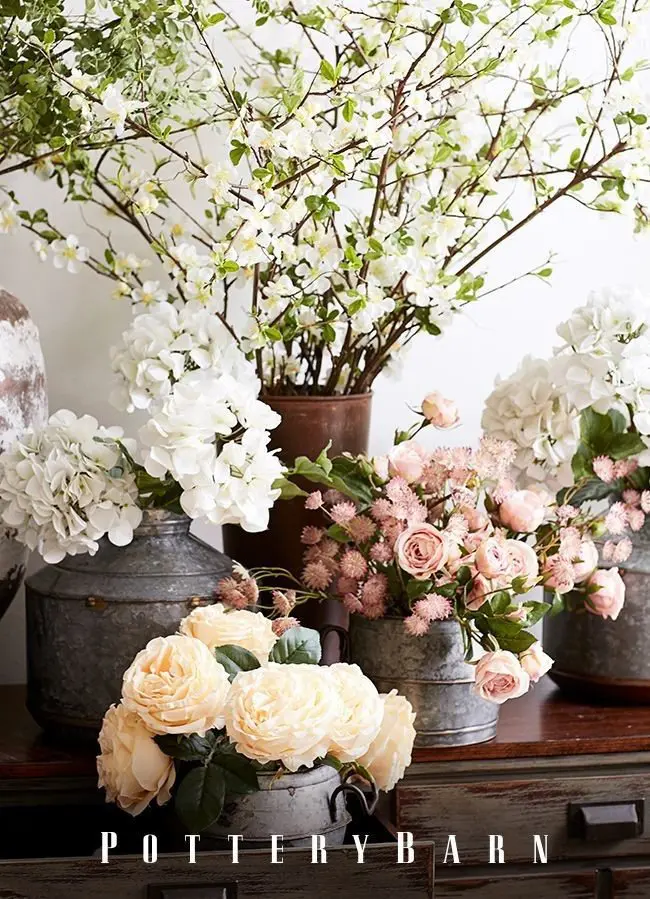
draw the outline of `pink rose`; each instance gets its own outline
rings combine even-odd
[[[488,516],[480,510],[474,507],[467,505],[461,505],[459,510],[466,520],[470,531],[474,532],[483,530],[488,527],[489,521]]]
[[[476,611],[484,604],[491,589],[488,581],[482,574],[476,574],[473,580],[472,588],[468,593],[465,602],[466,608],[471,611]]]
[[[479,573],[490,579],[500,578],[509,573],[510,567],[510,555],[507,547],[504,542],[496,537],[489,537],[483,541],[476,550],[475,559],[475,563]]]
[[[530,684],[529,674],[524,669],[516,656],[511,652],[503,650],[486,653],[478,662],[475,669],[475,675],[474,692],[482,698],[488,701],[501,704],[510,699],[519,697],[528,691]]]
[[[426,396],[422,404],[422,414],[430,424],[439,429],[448,429],[456,425],[459,421],[459,413],[456,404],[452,401],[444,397],[439,392],[435,391]]]
[[[408,440],[396,445],[388,455],[389,475],[401,477],[409,484],[418,481],[422,476],[430,457],[429,451],[413,440]]]
[[[518,490],[507,496],[499,508],[499,519],[504,526],[517,533],[532,533],[542,524],[547,510],[542,496],[531,490]]]
[[[576,583],[581,583],[597,568],[599,556],[597,547],[592,540],[588,539],[581,542],[579,557],[580,561],[573,564],[574,578]]]
[[[447,569],[451,575],[455,575],[460,568],[464,563],[464,558],[460,547],[456,541],[448,539],[447,542],[447,560],[446,565]]]
[[[553,659],[544,652],[540,642],[536,642],[527,650],[519,655],[519,659],[521,665],[529,676],[531,682],[535,683],[545,674],[549,671],[553,664]]]
[[[585,606],[588,611],[605,618],[616,620],[624,604],[625,596],[625,584],[619,573],[618,568],[598,569],[587,580],[587,586],[598,588],[587,595]]]
[[[524,587],[527,591],[533,588],[539,575],[539,562],[537,556],[533,547],[524,542],[518,540],[510,539],[504,542],[510,558],[510,572],[512,579],[521,577],[525,577]]]
[[[380,479],[385,481],[389,479],[389,461],[387,455],[381,455],[373,458],[372,463],[375,472]]]
[[[407,528],[398,538],[395,545],[395,553],[399,564],[402,569],[420,580],[425,580],[444,567],[447,560],[447,544],[441,532],[430,524],[424,523]]]

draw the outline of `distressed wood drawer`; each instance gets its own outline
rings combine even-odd
[[[614,899],[648,899],[650,896],[650,867],[644,868],[632,868],[620,870],[615,870],[611,872],[612,882],[612,890],[611,894]],[[436,899],[439,896],[436,891]]]
[[[469,876],[450,881],[437,879],[435,889],[435,899],[525,899],[582,899],[596,899],[596,874],[588,872],[568,873],[530,874],[498,876],[493,874],[479,877]],[[634,894],[634,899],[641,899],[642,894]],[[642,899],[647,899],[649,893],[644,893]]]
[[[626,803],[650,798],[650,773],[646,769],[633,773],[614,774],[610,772],[605,776],[568,774],[555,777],[550,775],[536,778],[495,777],[473,775],[467,781],[447,782],[436,779],[408,778],[397,787],[395,799],[396,830],[413,831],[416,840],[435,840],[437,847],[437,864],[442,865],[449,833],[456,835],[461,865],[483,865],[489,863],[489,834],[502,834],[506,863],[533,863],[533,834],[548,836],[548,861],[582,858],[611,858],[650,853],[650,821],[646,820],[642,836],[596,842],[568,836],[568,815],[570,803]],[[646,801],[645,817],[650,819],[650,810]]]
[[[357,852],[353,846],[328,850],[328,865],[311,865],[311,850],[285,850],[282,864],[272,865],[268,851],[240,852],[240,864],[232,865],[230,853],[214,852],[197,853],[196,864],[190,865],[186,854],[160,856],[156,865],[145,865],[140,857],[113,857],[108,865],[103,865],[96,859],[8,861],[0,863],[0,897],[10,899],[163,899],[327,899],[335,896],[367,899],[433,899],[434,849],[432,845],[416,845],[414,863],[397,865],[395,844],[367,846],[364,865],[357,864]]]

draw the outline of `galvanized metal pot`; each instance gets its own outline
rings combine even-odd
[[[461,628],[455,620],[433,622],[428,634],[420,638],[407,635],[402,618],[386,618],[371,620],[355,615],[351,618],[350,637],[350,661],[357,663],[380,691],[386,693],[394,689],[408,698],[416,713],[416,747],[459,746],[488,741],[496,735],[498,707],[478,697],[472,690],[474,675],[473,667],[465,662]]]
[[[26,580],[27,655],[28,667],[28,709],[42,727],[67,738],[95,738],[107,707],[120,699],[122,675],[135,656],[151,638],[175,632],[181,619],[197,605],[211,602],[215,585],[232,568],[227,557],[189,535],[189,518],[160,510],[146,511],[141,525],[135,530],[133,542],[125,547],[115,547],[104,538],[96,555],[70,556],[59,564],[43,568]]]
[[[261,788],[259,792],[238,796],[227,797],[223,813],[218,821],[203,832],[202,839],[212,840],[218,845],[227,845],[227,834],[241,834],[243,848],[263,848],[270,844],[271,834],[282,834],[284,847],[302,847],[311,845],[311,835],[325,834],[327,846],[342,845],[346,829],[351,817],[347,811],[339,773],[329,766],[323,766],[293,774],[259,774],[258,779]]]
[[[650,528],[647,526],[632,536],[634,547],[630,560],[618,566],[626,586],[625,604],[616,621],[606,620],[589,613],[564,613],[544,620],[544,649],[555,660],[549,675],[563,690],[592,699],[627,704],[650,704],[650,656],[648,649],[650,642]]]

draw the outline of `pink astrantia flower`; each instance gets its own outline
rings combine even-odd
[[[565,505],[558,507],[556,511],[556,516],[557,520],[560,525],[566,525],[579,514],[579,510],[575,507],[566,503]]]
[[[273,620],[272,624],[273,632],[279,637],[289,630],[300,626],[300,621],[294,617],[284,617]]]
[[[428,594],[414,604],[414,612],[428,622],[448,619],[452,612],[452,606],[450,600],[437,594]]]
[[[560,534],[560,539],[559,554],[564,559],[571,561],[579,557],[582,543],[582,536],[579,530],[574,527],[566,527],[561,529]]]
[[[637,532],[643,528],[645,521],[645,513],[639,508],[633,508],[627,507],[628,526],[632,531]]]
[[[370,552],[370,556],[372,560],[383,564],[387,564],[391,562],[393,558],[393,552],[392,545],[385,541],[380,541],[372,545]]]
[[[316,561],[314,562],[309,562],[305,567],[303,571],[302,579],[307,587],[314,590],[324,590],[331,584],[334,575],[322,561]]]
[[[233,609],[245,609],[250,605],[254,605],[258,598],[259,592],[256,581],[252,578],[235,576],[231,576],[221,580],[217,586],[216,590],[216,594],[219,600],[225,605]]]
[[[640,506],[641,494],[639,491],[632,489],[625,489],[622,494],[622,499],[625,504],[630,507],[635,508]]]
[[[394,516],[393,505],[391,501],[385,498],[381,498],[374,501],[371,507],[371,515],[380,523]]]
[[[355,505],[351,502],[340,502],[333,506],[330,511],[330,516],[334,522],[342,526],[346,525],[356,516],[357,512]]]
[[[374,603],[385,600],[388,590],[388,581],[386,575],[379,573],[375,573],[369,577],[362,587],[362,598],[366,601]]]
[[[469,524],[467,518],[461,513],[453,513],[450,517],[446,528],[444,532],[456,541],[461,542],[465,539],[469,531]]]
[[[613,460],[606,456],[600,455],[593,460],[593,469],[596,476],[605,483],[611,483],[614,479],[614,464]]]
[[[313,526],[307,526],[303,528],[301,536],[301,542],[305,545],[312,546],[318,544],[321,540],[324,534],[324,529]]]
[[[277,590],[272,592],[272,597],[273,607],[282,615],[287,617],[296,605],[296,591],[292,590],[280,591]]]
[[[565,560],[559,555],[555,555],[548,559],[544,568],[544,585],[548,588],[556,591],[561,594],[569,592],[575,587],[575,575],[574,568],[570,560]]]
[[[321,491],[314,491],[309,495],[305,501],[305,508],[309,510],[316,510],[321,508],[323,504],[323,499]]]
[[[423,636],[429,631],[429,622],[424,618],[416,614],[413,614],[403,620],[406,632],[411,636]]]
[[[638,460],[625,459],[615,462],[614,467],[614,478],[623,478],[628,476],[634,472],[638,467]]]
[[[354,578],[346,576],[340,576],[337,581],[336,586],[336,591],[339,595],[344,596],[351,593],[356,595],[358,591],[358,580]]]
[[[633,548],[632,541],[627,537],[625,537],[619,541],[614,548],[612,559],[616,563],[621,563],[626,561],[631,555]]]
[[[608,561],[614,560],[613,559],[616,548],[616,543],[611,540],[607,540],[604,544],[602,548],[602,556],[603,560]]]
[[[343,604],[345,609],[351,614],[363,613],[363,605],[355,593],[348,593],[343,598]]]
[[[647,514],[650,514],[650,490],[644,490],[641,495],[640,502],[641,509]]]
[[[343,575],[350,578],[361,579],[367,574],[367,562],[361,553],[357,550],[348,550],[342,557],[340,561],[340,568]]]
[[[608,532],[616,536],[624,533],[628,525],[628,513],[624,503],[618,502],[611,506],[605,518],[605,526]]]
[[[347,531],[356,543],[364,543],[371,539],[376,532],[377,528],[374,522],[368,516],[360,515],[352,519],[347,526]]]

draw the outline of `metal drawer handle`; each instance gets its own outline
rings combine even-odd
[[[237,899],[237,887],[236,883],[221,884],[206,886],[187,885],[173,886],[157,886],[149,887],[146,899]]]
[[[591,842],[615,842],[640,836],[644,831],[644,799],[625,802],[583,803],[570,804],[569,811],[568,832],[570,837]]]

